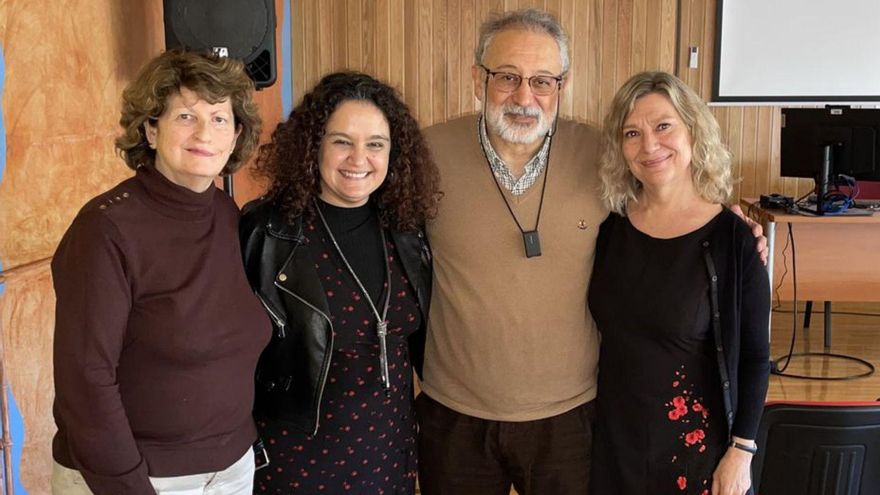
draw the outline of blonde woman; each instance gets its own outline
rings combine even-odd
[[[704,495],[743,495],[750,488],[750,463],[755,450],[754,441],[768,383],[769,365],[768,333],[769,283],[750,227],[724,205],[731,197],[730,155],[721,143],[718,126],[702,99],[675,76],[657,71],[634,75],[617,93],[605,122],[605,149],[600,166],[603,196],[612,213],[601,226],[589,294],[589,306],[601,333],[598,416],[592,475],[592,494],[681,493]]]

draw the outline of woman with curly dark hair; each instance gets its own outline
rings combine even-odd
[[[275,332],[257,367],[255,417],[266,448],[263,461],[272,467],[256,472],[255,493],[359,493],[414,494],[417,469],[416,426],[413,410],[413,368],[420,372],[431,285],[431,257],[421,226],[434,215],[438,196],[438,173],[415,120],[391,87],[365,74],[346,72],[326,75],[274,132],[271,142],[261,147],[256,172],[269,180],[268,195],[246,206],[240,229],[245,268],[251,284],[274,322]]]

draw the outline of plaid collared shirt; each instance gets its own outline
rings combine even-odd
[[[517,180],[502,159],[497,155],[488,138],[484,117],[482,115],[478,121],[478,130],[480,134],[483,147],[493,173],[501,185],[515,196],[522,195],[534,184],[545,168],[548,156],[550,137],[545,137],[543,145],[533,158],[526,164],[523,175]]]

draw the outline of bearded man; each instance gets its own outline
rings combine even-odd
[[[592,128],[557,117],[561,93],[568,81],[569,57],[567,34],[550,14],[536,10],[523,10],[494,16],[482,24],[472,72],[476,97],[482,102],[483,113],[431,127],[425,132],[441,172],[444,194],[436,220],[428,226],[435,270],[422,393],[416,401],[420,428],[420,484],[423,495],[508,495],[512,484],[520,494],[587,493],[597,376],[598,336],[585,302],[598,227],[608,214],[598,195],[599,132]]]

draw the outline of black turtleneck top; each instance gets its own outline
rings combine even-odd
[[[385,280],[385,270],[379,225],[378,213],[371,201],[360,207],[346,208],[335,206],[319,200],[318,204],[325,219],[346,259],[365,288],[379,311],[381,312],[382,290]],[[320,220],[314,223],[320,224]]]
[[[148,477],[180,476],[223,470],[245,453],[257,435],[251,416],[255,364],[271,333],[269,320],[249,287],[243,270],[237,234],[238,210],[230,198],[213,186],[201,194],[172,183],[151,167],[140,167],[135,176],[89,202],[81,210],[59,244],[51,266],[57,299],[54,358],[56,396],[54,410],[58,431],[53,442],[53,456],[58,463],[81,472],[94,494],[155,494]]]

